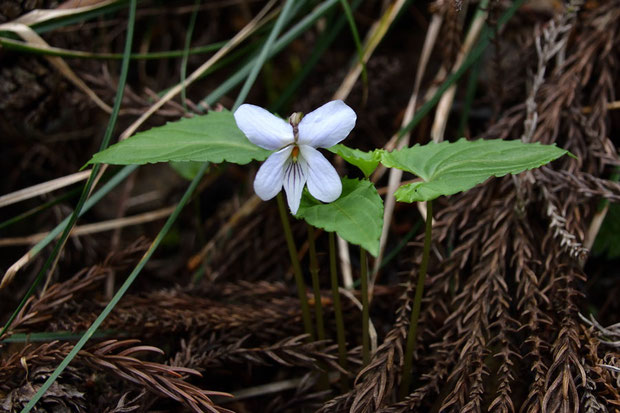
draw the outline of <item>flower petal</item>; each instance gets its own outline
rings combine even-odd
[[[295,162],[292,158],[288,160],[284,168],[284,175],[283,186],[287,196],[287,201],[292,214],[296,214],[299,207],[303,189],[306,183],[308,172],[308,166],[305,160],[300,155]]]
[[[267,150],[276,150],[294,142],[292,126],[285,121],[277,117],[261,107],[249,104],[242,104],[234,113],[234,115],[237,125],[252,143]]]
[[[327,103],[304,116],[298,126],[299,134],[298,144],[303,145],[308,145],[317,148],[328,148],[338,143],[346,138],[355,125],[357,116],[354,111],[341,100],[336,100]]]
[[[302,145],[300,149],[301,156],[308,165],[307,183],[310,194],[319,200],[325,202],[331,202],[336,200],[342,194],[342,183],[335,169],[323,155],[317,150],[310,146]]]
[[[254,189],[257,195],[263,200],[269,200],[279,193],[282,188],[284,177],[284,171],[285,165],[290,156],[293,147],[289,146],[281,150],[270,155],[264,163],[262,164],[257,173],[254,182]]]

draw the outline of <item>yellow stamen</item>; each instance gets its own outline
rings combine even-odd
[[[295,161],[296,162],[300,151],[298,146],[294,146],[292,150],[292,151],[291,155],[294,162]]]

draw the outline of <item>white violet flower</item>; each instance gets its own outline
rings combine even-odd
[[[279,193],[284,186],[289,207],[292,213],[296,214],[299,207],[303,189],[306,184],[311,195],[323,202],[333,202],[341,195],[342,189],[341,181],[335,169],[316,148],[329,148],[346,138],[356,124],[356,113],[340,99],[327,103],[304,116],[300,113],[293,113],[286,122],[262,108],[251,104],[243,104],[235,111],[234,115],[237,125],[250,141],[258,146],[268,150],[274,151],[260,167],[255,178],[254,187],[256,194],[263,200],[270,200]]]

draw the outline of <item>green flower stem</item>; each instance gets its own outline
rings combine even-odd
[[[360,275],[361,281],[362,315],[362,346],[363,366],[367,366],[370,361],[370,347],[369,324],[369,306],[368,283],[367,257],[366,252],[363,248],[360,248],[360,259],[361,271]]]
[[[318,340],[325,340],[326,337],[324,325],[324,321],[321,297],[318,262],[316,252],[314,228],[309,224],[307,225],[308,233],[309,252],[310,264],[310,271],[312,280],[315,303],[315,312],[317,336]]]
[[[305,283],[304,282],[298,257],[294,242],[286,209],[281,191],[277,196],[277,201],[282,224],[284,232],[296,282],[299,299],[300,301],[305,332],[309,335],[310,340],[314,341],[315,337],[310,316],[309,305],[307,300]]]
[[[346,348],[344,324],[339,289],[339,284],[337,270],[335,240],[335,236],[333,232],[329,232],[329,239],[330,267],[331,285],[336,326],[337,338],[338,345],[339,363],[342,368],[346,370],[347,368],[347,352]],[[347,376],[341,373],[340,378],[341,388],[342,392],[346,392],[349,388]]]
[[[400,390],[400,400],[404,399],[409,392],[409,388],[411,384],[411,378],[413,355],[417,339],[417,329],[426,275],[430,253],[432,225],[432,201],[427,201],[426,223],[422,262],[420,267],[411,315],[407,339],[402,380]]]
[[[314,296],[315,306],[315,316],[317,336],[318,340],[322,341],[326,338],[320,288],[319,275],[319,270],[315,242],[315,234],[314,229],[311,225],[307,224],[309,249],[310,267]],[[320,363],[321,369],[323,370],[319,379],[318,388],[324,390],[329,389],[329,379],[326,367],[323,363]]]

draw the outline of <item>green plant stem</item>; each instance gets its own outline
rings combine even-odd
[[[367,366],[370,361],[370,347],[369,324],[369,306],[368,283],[367,257],[366,252],[363,248],[360,248],[360,260],[361,270],[360,274],[361,284],[362,314],[362,348],[363,366]]]
[[[320,286],[318,261],[316,252],[315,237],[315,233],[314,229],[311,225],[307,224],[309,250],[310,268],[314,295],[315,307],[315,316],[317,336],[318,340],[322,341],[326,339]],[[320,363],[322,371],[318,385],[319,389],[326,390],[329,388],[329,378],[324,363]]]
[[[313,331],[306,291],[306,287],[304,282],[298,257],[292,233],[288,219],[288,215],[281,191],[277,196],[277,202],[285,237],[286,239],[296,284],[302,312],[302,317],[306,334],[308,334],[311,341],[315,341],[315,336]]]
[[[342,309],[339,290],[339,283],[337,271],[335,236],[333,232],[329,232],[329,239],[330,269],[331,286],[333,299],[334,314],[335,316],[339,358],[339,363],[342,368],[346,370],[347,368],[347,354],[345,338],[344,322],[342,313]],[[341,373],[340,376],[341,392],[346,392],[349,388],[347,376]]]
[[[324,321],[321,297],[318,262],[317,258],[315,242],[315,233],[313,227],[307,223],[309,248],[310,270],[312,280],[315,303],[315,312],[317,336],[318,340],[325,340],[326,337],[324,325]]]
[[[403,373],[400,390],[400,400],[404,399],[408,394],[411,383],[411,379],[413,355],[417,339],[417,329],[426,275],[430,253],[432,226],[432,201],[427,201],[426,223],[422,262],[420,267],[411,315],[407,339],[405,354],[405,358],[403,366]]]

